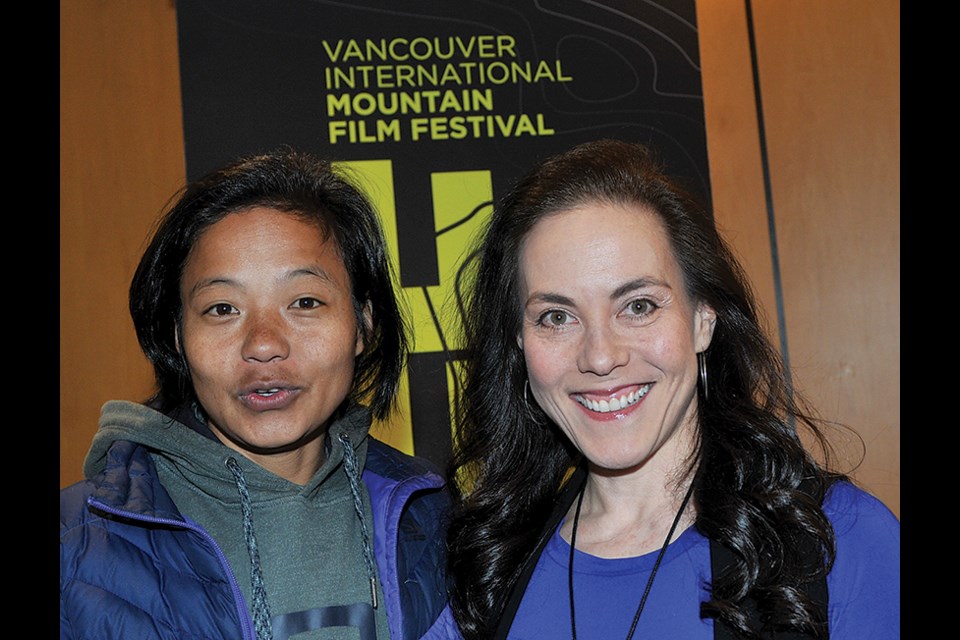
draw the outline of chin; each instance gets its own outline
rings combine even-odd
[[[255,432],[242,439],[233,441],[243,449],[255,453],[264,454],[285,452],[301,448],[320,434],[320,430],[290,429],[285,431],[269,434]]]
[[[651,461],[656,452],[644,449],[623,450],[622,443],[618,443],[622,446],[600,447],[592,447],[581,451],[593,467],[599,470],[604,470],[617,473],[627,473],[638,470]]]
[[[650,456],[636,455],[632,455],[624,453],[604,452],[597,451],[591,452],[583,452],[587,460],[595,471],[602,472],[604,471],[613,474],[619,474],[628,473],[640,469],[650,460]]]

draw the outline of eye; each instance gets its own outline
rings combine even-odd
[[[300,310],[306,310],[315,309],[323,305],[323,302],[313,297],[304,297],[294,300],[293,307]]]
[[[227,303],[217,303],[210,307],[205,313],[213,316],[220,317],[237,314],[239,312],[234,306]]]
[[[656,311],[659,307],[652,300],[641,298],[629,302],[626,308],[626,312],[630,315],[641,317],[647,316]]]
[[[538,324],[550,327],[555,327],[564,325],[570,323],[572,320],[572,316],[566,311],[554,309],[543,313],[538,319]]]

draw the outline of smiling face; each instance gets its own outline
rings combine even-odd
[[[195,244],[187,260],[181,280],[183,311],[180,347],[186,358],[197,398],[209,418],[209,427],[226,445],[285,478],[294,471],[311,475],[322,461],[323,437],[329,418],[347,396],[352,386],[355,359],[364,349],[352,302],[350,279],[333,238],[326,238],[318,227],[288,213],[259,207],[228,215],[208,228]]]
[[[716,314],[709,307],[692,302],[686,292],[682,275],[661,220],[652,211],[636,206],[593,203],[549,215],[538,222],[527,236],[520,258],[523,326],[520,338],[533,397],[597,471],[624,472],[655,468],[661,473],[673,473],[689,456],[696,444],[696,414],[697,354],[709,346]]]

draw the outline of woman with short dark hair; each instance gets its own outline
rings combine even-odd
[[[446,605],[444,526],[449,502],[442,478],[425,462],[402,454],[369,436],[372,416],[385,417],[392,408],[407,350],[404,322],[396,301],[384,239],[376,214],[362,191],[329,163],[304,153],[287,150],[242,159],[189,185],[160,222],[130,286],[130,310],[143,351],[154,366],[158,391],[147,403],[107,402],[84,469],[87,480],[61,491],[61,638],[285,638],[305,633],[346,633],[363,639],[446,638],[455,632]]]

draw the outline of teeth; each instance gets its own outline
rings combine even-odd
[[[606,400],[606,399],[595,401],[579,395],[575,396],[575,400],[583,406],[592,411],[600,413],[606,413],[623,409],[636,403],[647,394],[652,385],[648,384],[637,390],[624,395]]]
[[[269,397],[279,392],[280,388],[272,388],[270,389],[259,389],[255,391],[256,394]]]

